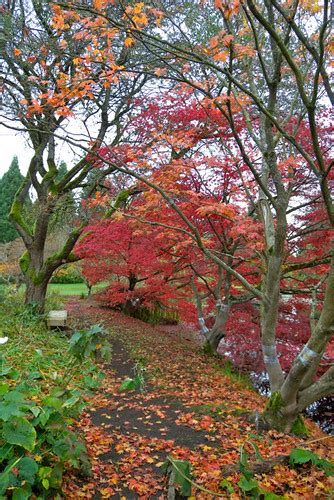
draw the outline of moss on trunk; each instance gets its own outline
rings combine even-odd
[[[270,429],[274,429],[280,432],[292,433],[300,436],[304,436],[308,434],[308,431],[301,415],[298,415],[297,410],[292,411],[288,411],[284,404],[284,401],[280,392],[276,391],[271,396],[267,404],[262,416],[265,423]]]

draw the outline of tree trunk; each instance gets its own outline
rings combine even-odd
[[[224,338],[226,333],[225,328],[229,313],[230,305],[222,304],[219,308],[216,317],[215,322],[213,326],[210,331],[206,335],[206,341],[208,345],[209,345],[213,352],[217,352],[220,342]]]
[[[29,306],[34,306],[39,312],[43,313],[44,311],[46,296],[48,283],[49,279],[45,279],[41,282],[35,283],[31,278],[27,277],[26,280],[26,287],[25,304]]]
[[[281,259],[273,255],[268,255],[268,265],[267,274],[265,277],[263,285],[265,299],[261,307],[261,341],[264,363],[269,377],[270,387],[272,392],[279,390],[283,383],[284,379],[284,375],[278,359],[276,348],[276,331],[278,320],[280,292]]]
[[[44,261],[44,247],[40,248],[34,248],[29,251],[31,252],[25,252],[20,259],[20,266],[25,278],[26,287],[25,298],[25,304],[29,306],[33,306],[38,312],[43,313],[44,311],[47,288],[48,283],[53,271],[53,269],[46,267]]]
[[[266,427],[282,432],[288,433],[290,432],[299,435],[307,435],[308,431],[300,414],[301,412],[297,404],[288,406],[283,399],[280,390],[272,394],[266,407],[262,415],[262,420]]]

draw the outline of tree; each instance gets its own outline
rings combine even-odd
[[[111,282],[100,296],[103,302],[114,308],[119,308],[127,314],[135,314],[143,307],[153,310],[158,309],[175,312],[181,311],[184,298],[183,289],[177,286],[183,277],[178,280],[177,274],[182,270],[182,264],[167,257],[166,248],[167,241],[161,238],[161,232],[125,219],[112,218],[100,221],[85,229],[86,234],[76,246],[75,251],[83,260],[83,274],[91,284],[106,281]]]
[[[111,51],[107,41],[103,40],[100,47],[104,55],[100,61],[92,62],[90,41],[84,39],[81,27],[72,16],[71,28],[66,33],[62,32],[63,26],[57,17],[58,8],[45,1],[33,0],[29,2],[14,1],[2,8],[1,41],[1,56],[4,79],[3,105],[6,110],[6,116],[3,121],[4,126],[27,133],[33,151],[28,172],[15,197],[10,214],[11,220],[24,242],[26,250],[20,261],[21,269],[24,274],[26,283],[26,304],[35,303],[43,311],[47,285],[53,273],[59,266],[75,260],[72,250],[86,222],[76,220],[62,248],[45,259],[44,251],[46,239],[53,216],[74,190],[80,188],[93,167],[87,156],[76,161],[75,165],[61,176],[56,160],[58,147],[66,140],[74,148],[79,142],[77,132],[73,130],[71,120],[77,112],[77,119],[83,128],[84,144],[90,152],[100,146],[107,133],[112,134],[115,145],[122,137],[122,118],[131,108],[131,99],[141,88],[146,79],[138,77],[130,80],[117,74],[129,56],[129,50],[120,38]],[[24,213],[23,206],[32,188],[38,204],[37,212],[33,225],[30,217]],[[111,67],[101,73],[101,61]],[[90,71],[95,71],[95,77],[89,78]]]
[[[48,233],[61,231],[61,232],[69,234],[73,225],[78,223],[78,214],[76,196],[74,190],[71,190],[67,195],[61,198],[54,208],[54,212],[50,220],[49,228]],[[68,174],[68,170],[66,162],[62,160],[59,164],[58,170],[58,174],[55,180],[59,182]],[[104,171],[99,174],[104,175]]]
[[[14,156],[9,168],[0,180],[0,242],[4,243],[12,241],[19,236],[13,225],[9,219],[10,210],[16,193],[22,183],[24,178],[20,172],[18,160],[17,156]]]
[[[307,205],[319,201],[326,214],[325,229],[334,228],[334,213],[330,187],[333,180],[333,163],[322,135],[324,94],[333,101],[328,74],[330,7],[327,0],[321,7],[305,2],[236,0],[232,2],[216,1],[214,6],[207,2],[177,2],[174,8],[161,2],[158,10],[155,4],[95,2],[91,5],[79,3],[55,8],[54,24],[67,44],[74,38],[70,30],[80,28],[79,39],[89,44],[88,54],[75,65],[75,73],[81,77],[74,80],[76,97],[83,102],[95,103],[97,95],[92,92],[92,82],[99,74],[99,81],[108,78],[107,71],[114,73],[115,59],[105,61],[105,49],[111,46],[119,54],[120,41],[145,55],[144,59],[139,58],[131,67],[131,77],[155,77],[158,82],[177,82],[188,91],[204,110],[213,109],[225,123],[224,127],[234,144],[229,153],[243,161],[240,180],[249,210],[263,226],[264,249],[261,255],[261,287],[254,283],[211,250],[197,225],[184,212],[181,199],[175,198],[173,190],[166,190],[158,178],[150,178],[155,166],[153,155],[149,164],[145,155],[150,153],[150,143],[134,148],[132,136],[128,135],[128,144],[118,148],[103,136],[85,158],[85,162],[98,163],[134,177],[159,193],[167,206],[179,216],[183,225],[177,229],[195,241],[203,254],[239,281],[240,285],[260,302],[261,342],[264,362],[268,372],[273,396],[263,416],[268,425],[289,431],[302,410],[313,401],[333,391],[334,367],[329,368],[319,379],[315,375],[325,348],[333,336],[334,316],[334,254],[329,269],[320,315],[302,352],[297,355],[289,372],[285,374],[277,354],[277,338],[282,284],[288,271],[307,270],[315,265],[315,261],[288,263],[290,220]],[[174,144],[171,158],[167,157],[166,168],[173,173],[174,160],[186,153],[194,138],[180,131]],[[61,98],[60,115],[68,114],[69,106],[64,101],[64,77],[60,75],[62,92],[56,91],[56,99]],[[41,118],[40,102],[33,102],[28,95],[25,99],[28,113],[36,113]],[[331,250],[325,249],[324,263],[328,263]],[[217,121],[212,128],[219,135],[221,127]],[[199,30],[209,26],[203,37],[199,37]],[[309,188],[313,200],[304,196]],[[118,71],[126,73],[128,69],[118,66]],[[78,83],[84,80],[86,84],[78,89]],[[48,94],[45,98],[49,101],[55,97]],[[21,55],[18,48],[15,53],[18,59]],[[308,219],[308,230],[313,227]],[[224,139],[219,144],[224,149]]]
[[[327,230],[334,225],[333,202],[330,191],[333,164],[320,137],[323,93],[333,102],[328,74],[330,7],[326,0],[322,7],[304,2],[252,1],[215,2],[216,34],[200,44],[192,34],[191,18],[186,6],[177,17],[177,23],[166,9],[163,13],[165,31],[153,33],[147,30],[151,6],[127,7],[121,19],[103,10],[103,16],[114,29],[126,32],[130,42],[141,44],[152,56],[154,63],[151,74],[182,83],[192,90],[198,99],[209,101],[227,120],[237,148],[257,187],[255,196],[250,190],[249,201],[257,212],[264,226],[265,244],[261,290],[255,288],[240,274],[238,278],[242,285],[261,301],[261,338],[265,365],[268,372],[273,396],[264,417],[268,424],[281,429],[289,430],[302,410],[313,401],[333,391],[334,367],[329,368],[318,380],[314,375],[325,348],[333,335],[334,312],[333,307],[334,268],[331,264],[319,320],[313,329],[310,338],[301,352],[296,358],[288,374],[284,373],[277,355],[276,341],[286,245],[288,238],[288,213],[302,208],[295,204],[295,194],[300,180],[289,167],[289,157],[301,165],[303,183],[312,178],[314,198],[321,199],[327,215]],[[204,253],[217,262],[219,258],[206,249],[195,226],[182,216],[172,197],[156,184],[156,189],[185,222]],[[241,116],[249,128],[246,133],[237,126]],[[133,175],[134,169],[123,163],[118,169]],[[236,112],[231,105],[232,100],[239,103],[241,110]],[[99,19],[100,10],[93,7],[90,11]],[[308,130],[308,140],[303,137],[301,130]],[[109,164],[117,164],[117,159],[109,159]],[[205,11],[212,11],[212,6],[206,5]],[[156,69],[157,60],[160,60],[160,70]]]

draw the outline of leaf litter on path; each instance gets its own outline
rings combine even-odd
[[[217,360],[200,353],[196,338],[192,339],[190,331],[181,327],[152,326],[112,310],[100,307],[92,300],[86,301],[69,298],[67,306],[71,316],[77,321],[82,317],[87,324],[102,323],[110,329],[113,354],[110,366],[105,367],[105,378],[102,385],[90,398],[88,408],[76,424],[85,439],[92,464],[92,477],[87,479],[68,476],[65,486],[66,498],[162,499],[167,498],[168,481],[161,471],[161,466],[168,456],[191,463],[194,481],[206,489],[222,494],[226,492],[226,498],[234,498],[222,486],[222,467],[227,464],[237,464],[241,447],[249,439],[253,440],[264,459],[286,453],[296,447],[302,447],[305,440],[273,431],[266,432],[259,436],[255,427],[248,418],[252,411],[264,408],[265,399],[254,391],[234,381],[217,369]],[[298,471],[285,465],[278,465],[269,473],[256,476],[260,486],[267,491],[289,498],[329,498],[333,486],[322,470],[314,467],[301,467]],[[139,361],[145,370],[145,391],[119,392],[123,379],[133,376],[135,363]],[[323,458],[330,459],[332,439],[322,439],[306,446]],[[240,498],[241,494],[237,484],[240,478],[240,473],[233,473],[228,479]],[[324,437],[323,433],[312,423],[308,423],[313,439]],[[209,499],[213,496],[193,488],[193,496],[197,499]],[[250,446],[250,458],[255,460]]]

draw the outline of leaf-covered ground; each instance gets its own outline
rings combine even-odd
[[[232,471],[228,476],[221,475],[224,465],[238,463],[240,448],[248,438],[257,445],[263,459],[289,453],[292,448],[304,448],[314,451],[322,458],[331,459],[332,438],[327,438],[312,422],[306,422],[311,434],[304,439],[271,431],[260,434],[250,419],[251,413],[265,405],[265,399],[248,387],[243,380],[232,379],[224,373],[222,362],[201,354],[198,345],[190,332],[179,327],[151,326],[113,311],[101,308],[93,302],[70,298],[66,304],[72,318],[87,325],[101,321],[110,330],[113,356],[110,366],[106,367],[103,386],[88,400],[88,409],[77,424],[85,439],[91,460],[93,473],[90,479],[68,476],[65,487],[66,498],[121,498],[132,499],[167,498],[168,482],[160,468],[168,456],[191,461],[194,482],[227,498],[242,498],[242,493],[237,485],[241,473]],[[261,488],[287,498],[330,498],[333,493],[333,484],[321,469],[305,465],[295,469],[286,465],[278,465],[269,473],[255,476]],[[144,391],[119,392],[119,388],[126,377],[134,377],[133,367],[137,362],[144,367],[145,384]],[[193,498],[210,499],[215,496],[193,487]],[[220,484],[224,476],[232,485],[236,493],[229,493]],[[253,446],[245,445],[251,461],[255,459]]]

